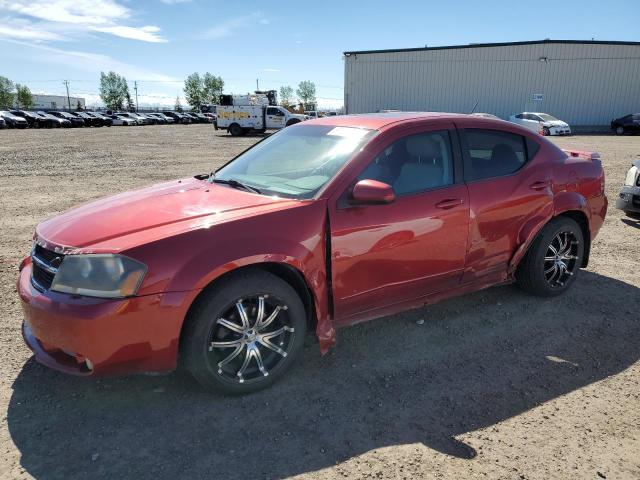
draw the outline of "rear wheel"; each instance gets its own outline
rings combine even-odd
[[[620,126],[618,126],[615,131],[616,135],[623,135],[624,133],[624,127]]]
[[[543,134],[544,136],[548,136],[550,135],[550,131],[548,127],[543,127]]]
[[[186,325],[181,348],[187,370],[207,389],[232,394],[241,394],[253,392],[271,385],[290,368],[301,351],[306,331],[306,313],[301,300],[293,288],[277,276],[260,270],[249,270],[233,275],[207,294],[206,298],[195,308]]]
[[[552,219],[538,234],[521,263],[516,274],[517,282],[522,289],[536,295],[548,297],[558,295],[566,291],[575,280],[582,262],[584,253],[584,240],[581,228],[574,220],[563,216]]]
[[[243,134],[243,130],[241,126],[235,123],[229,126],[229,133],[233,136],[239,136]]]

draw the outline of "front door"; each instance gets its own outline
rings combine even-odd
[[[273,107],[268,107],[266,112],[267,128],[270,129],[279,129],[285,127],[285,114],[279,108]]]
[[[467,189],[456,166],[458,154],[452,147],[452,131],[440,125],[436,131],[422,128],[392,137],[351,184],[363,179],[377,180],[391,185],[397,197],[393,203],[381,205],[353,205],[347,191],[330,217],[332,274],[335,316],[338,323],[348,323],[355,317],[366,316],[366,312],[421,298],[456,286],[459,282],[464,266],[468,231],[469,209]]]

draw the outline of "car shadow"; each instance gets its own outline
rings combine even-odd
[[[622,222],[627,225],[633,227],[640,229],[640,220],[631,219],[625,218],[621,218]]]
[[[569,293],[549,300],[529,296],[510,286],[490,289],[436,305],[341,330],[336,350],[321,358],[315,345],[307,346],[300,365],[270,389],[245,397],[223,397],[206,393],[184,374],[96,379],[81,379],[52,372],[29,360],[15,380],[7,418],[11,438],[21,453],[21,466],[35,478],[278,478],[319,470],[380,447],[421,442],[434,450],[465,459],[474,458],[479,445],[467,445],[455,437],[501,422],[555,398],[615,374],[638,361],[640,354],[640,290],[635,286],[584,270]]]

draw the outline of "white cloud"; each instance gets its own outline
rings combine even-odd
[[[135,28],[124,26],[110,26],[108,27],[92,27],[91,30],[111,34],[119,37],[155,43],[164,43],[168,41],[157,34],[161,30],[154,26],[147,26]]]
[[[29,38],[33,40],[61,40],[60,30],[65,28],[69,35],[90,31],[106,33],[119,37],[154,43],[166,41],[159,35],[160,29],[156,26],[145,26],[139,27],[127,25],[123,22],[128,22],[132,15],[131,10],[115,0],[0,0],[0,13],[5,13],[11,15],[8,19],[11,23],[24,21],[28,18],[38,20],[38,23],[33,23],[33,29],[40,31],[40,38],[35,38],[34,33],[30,37],[13,35],[12,38]]]
[[[24,54],[26,59],[66,66],[75,69],[99,75],[101,71],[109,71],[113,70],[131,80],[143,79],[172,88],[176,87],[178,79],[123,62],[106,55],[87,52],[61,49],[47,45],[29,43],[21,41],[4,39],[5,42],[17,44],[29,48]]]
[[[65,37],[52,31],[47,31],[33,26],[28,22],[20,22],[18,23],[12,22],[8,25],[0,23],[0,36],[12,39],[25,40],[29,40],[37,42],[46,41],[60,41],[65,39]]]
[[[264,23],[263,21],[269,22],[263,18],[261,12],[255,12],[245,16],[236,17],[220,23],[214,27],[204,32],[200,37],[207,39],[218,39],[231,36],[237,33],[237,31],[251,26],[256,23]]]

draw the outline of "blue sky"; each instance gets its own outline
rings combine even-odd
[[[258,77],[261,88],[278,88],[284,84],[295,87],[302,79],[316,82],[319,105],[335,108],[343,103],[343,51],[545,39],[584,39],[640,41],[640,0],[593,1],[565,0],[557,2],[491,1],[458,0],[453,2],[411,1],[282,1],[278,2],[195,0],[0,0],[0,75],[28,85],[34,93],[64,94],[63,79],[70,79],[70,94],[86,97],[90,105],[98,102],[98,82],[100,70],[114,70],[126,76],[130,83],[138,81],[140,104],[173,104],[176,95],[182,96],[182,82],[189,73],[209,71],[224,78],[227,92],[244,93],[254,90]],[[553,4],[553,12],[544,6]]]

